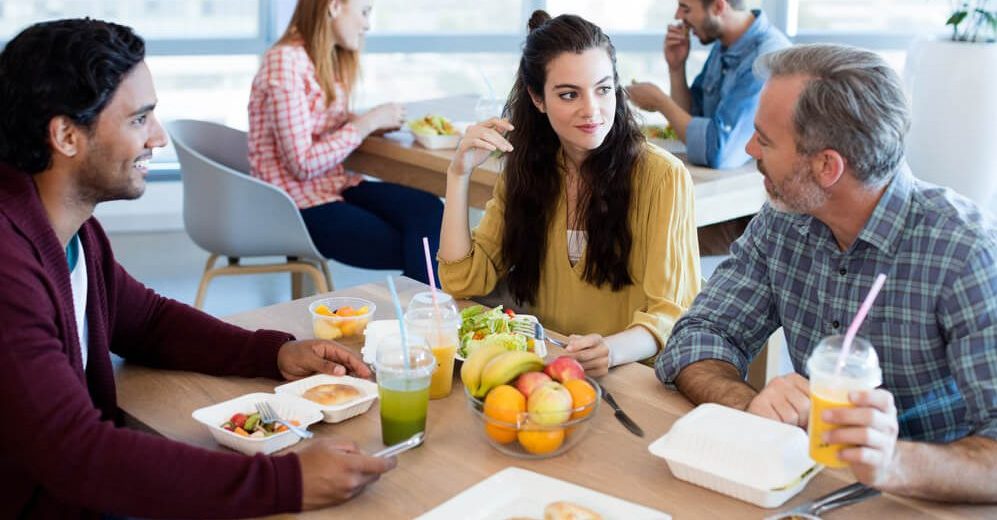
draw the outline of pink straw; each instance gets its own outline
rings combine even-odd
[[[435,322],[436,326],[437,342],[440,341],[441,330],[441,325],[440,321],[441,313],[438,303],[436,285],[432,265],[428,240],[428,237],[423,237],[424,254],[425,258],[428,278],[431,291],[431,295],[435,312]]]
[[[886,274],[881,273],[877,277],[874,283],[846,332],[837,364],[835,372],[835,376],[840,375],[849,354],[851,344],[878,294],[882,288],[887,278]]]

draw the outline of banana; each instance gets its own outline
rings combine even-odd
[[[476,395],[481,379],[482,372],[486,365],[495,357],[508,351],[503,345],[484,345],[472,351],[470,355],[463,363],[461,370],[461,379],[464,384],[472,395]]]
[[[471,393],[476,397],[482,398],[493,388],[510,382],[523,373],[542,370],[544,365],[543,359],[534,353],[525,351],[507,351],[491,359],[484,369],[481,374],[477,391]]]

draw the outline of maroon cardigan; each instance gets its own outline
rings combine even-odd
[[[199,371],[212,374],[281,378],[276,366],[277,349],[292,336],[280,332],[263,330],[249,332],[157,294],[132,278],[114,259],[107,239],[97,220],[91,217],[80,229],[88,274],[87,318],[89,327],[88,368],[83,371],[72,301],[67,261],[30,176],[0,164],[0,418],[0,518],[28,517],[55,518],[97,516],[97,512],[146,517],[243,517],[301,510],[302,497],[301,469],[296,455],[250,457],[230,452],[203,449],[121,427],[109,351],[131,362],[168,369]],[[159,395],[162,406],[170,406],[170,395]]]

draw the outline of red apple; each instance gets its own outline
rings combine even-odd
[[[561,382],[577,379],[584,379],[585,372],[581,364],[573,358],[565,356],[560,356],[545,367],[544,372],[556,381]]]
[[[536,371],[538,372],[528,372],[520,375],[515,384],[515,386],[526,398],[541,384],[552,381],[548,375],[542,372]]]

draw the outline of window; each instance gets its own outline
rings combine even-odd
[[[812,31],[851,32],[911,32],[930,33],[944,31],[949,12],[950,2],[935,0],[798,0],[798,27],[801,32]]]
[[[40,20],[85,16],[112,21],[131,26],[147,40],[168,39],[256,38],[259,33],[260,0],[56,0],[5,0],[0,3],[0,39],[8,39],[27,26]]]
[[[476,33],[521,32],[526,23],[520,24],[524,3],[520,0],[486,0],[471,2],[464,0],[378,0],[374,5],[372,12],[372,33],[409,33],[414,34],[437,33]]]

